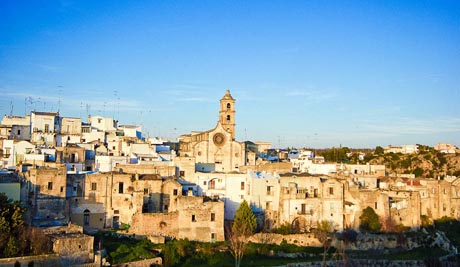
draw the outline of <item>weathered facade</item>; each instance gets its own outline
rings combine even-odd
[[[176,210],[168,213],[136,213],[133,217],[133,222],[129,231],[137,235],[153,235],[168,236],[182,239],[186,238],[193,240],[205,242],[224,241],[224,203],[221,201],[216,201],[202,197],[186,196],[180,196],[176,201]]]
[[[26,177],[28,180],[28,202],[31,206],[31,212],[32,222],[36,225],[52,225],[58,223],[63,224],[67,222],[69,213],[66,200],[66,175],[65,166],[61,165],[56,168],[39,167],[30,169]]]

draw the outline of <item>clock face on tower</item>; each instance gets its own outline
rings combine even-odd
[[[218,146],[222,146],[224,144],[225,140],[225,136],[221,133],[217,133],[213,136],[213,140],[214,144]]]

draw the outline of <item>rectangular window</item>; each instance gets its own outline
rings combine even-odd
[[[271,195],[272,193],[272,191],[271,186],[267,186],[267,195]]]
[[[207,181],[205,181],[204,180],[203,185],[207,185]]]
[[[211,213],[211,221],[215,221],[215,213]]]
[[[196,220],[195,215],[192,215],[192,222],[196,222]]]
[[[119,193],[123,193],[124,191],[124,186],[123,182],[120,182],[119,185],[119,191],[118,189]]]
[[[245,188],[245,183],[243,182],[241,182],[241,190],[244,190]]]
[[[301,205],[301,214],[306,214],[306,204],[304,203],[302,204]]]
[[[18,128],[17,133],[17,135],[20,135],[20,130]]]
[[[53,188],[53,183],[52,182],[48,182],[48,190],[52,190]]]
[[[61,185],[60,190],[61,193],[64,192],[64,187],[62,186]]]
[[[272,205],[270,201],[268,201],[267,200],[265,209],[267,210],[271,210],[271,207]]]
[[[211,238],[213,241],[216,237],[215,238],[215,233],[211,233]]]
[[[144,195],[146,195],[150,192],[148,192],[148,188],[144,188]]]
[[[92,191],[96,191],[97,189],[97,183],[91,183],[91,189]]]
[[[49,124],[45,124],[45,130],[44,128],[45,133],[48,133],[49,131]]]
[[[375,208],[374,207],[375,210],[378,209],[378,205],[376,201],[374,204]]]
[[[209,184],[209,189],[215,189],[215,180],[211,180]]]
[[[334,194],[333,189],[333,187],[329,187],[329,194],[332,195]]]
[[[173,190],[173,195],[176,196],[178,195],[178,190],[176,189]]]
[[[184,177],[185,175],[185,171],[180,171],[179,174],[180,177]]]

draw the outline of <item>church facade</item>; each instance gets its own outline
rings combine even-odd
[[[219,119],[215,128],[204,132],[194,132],[179,137],[179,155],[182,157],[195,157],[195,164],[205,164],[212,167],[213,171],[226,172],[238,171],[240,166],[245,165],[245,147],[244,143],[235,141],[235,100],[231,95],[228,89],[220,101]]]

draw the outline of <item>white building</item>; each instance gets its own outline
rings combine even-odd
[[[117,123],[114,119],[110,118],[105,118],[101,116],[88,116],[88,123],[94,128],[98,130],[106,132],[110,132],[115,131],[117,127]]]
[[[30,118],[30,125],[32,133],[31,134],[31,142],[40,145],[55,146],[55,135],[59,130],[59,113],[45,112],[38,112],[32,111]]]
[[[202,196],[206,196],[223,199],[225,204],[225,212],[224,216],[226,220],[231,220],[234,218],[236,211],[241,203],[245,200],[250,204],[251,198],[250,199],[251,191],[251,183],[252,179],[248,174],[238,173],[198,173],[195,174],[195,178],[197,187],[198,195]]]

